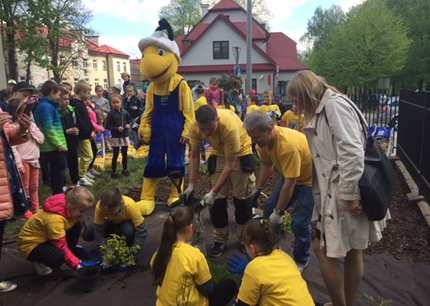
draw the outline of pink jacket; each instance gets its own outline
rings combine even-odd
[[[97,118],[96,113],[93,109],[92,107],[87,106],[87,109],[90,120],[93,127],[96,133],[99,133],[104,131],[105,130],[103,126],[98,124],[97,122]]]
[[[68,208],[66,197],[67,196],[63,193],[48,197],[45,202],[43,209],[44,211],[60,215],[67,219],[71,219]],[[63,237],[57,240],[51,240],[51,244],[52,243],[63,253],[66,263],[72,268],[76,269],[80,263],[80,259],[71,251],[66,241],[66,237]]]
[[[11,190],[8,175],[7,158],[5,150],[3,137],[0,137],[0,220],[7,220],[13,217],[14,210],[13,209],[13,204]],[[24,142],[28,139],[24,138],[19,135],[19,124],[7,123],[3,125],[3,130],[6,136],[11,144],[16,144]]]
[[[44,142],[44,136],[37,126],[33,121],[29,127],[29,140],[19,145],[13,146],[16,162],[18,169],[22,165],[22,161],[26,162],[30,164],[36,168],[40,168],[39,160],[40,154],[39,145]]]

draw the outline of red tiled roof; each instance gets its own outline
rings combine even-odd
[[[197,40],[206,30],[210,25],[211,24],[205,23],[198,23],[186,37],[187,40]]]
[[[234,65],[230,64],[232,65],[207,65],[185,66],[180,66],[178,71],[180,72],[178,73],[233,73],[234,67]],[[271,64],[253,64],[253,71],[273,71],[274,73],[275,67]],[[240,65],[241,69],[245,70],[246,69],[246,65]]]
[[[119,50],[108,45],[100,45],[99,47],[99,51],[106,54],[110,54],[115,55],[124,56],[128,57],[129,55]]]
[[[286,71],[307,69],[307,67],[301,63],[298,58],[296,46],[296,42],[281,32],[275,32],[270,34],[269,40],[267,44],[267,52],[270,57],[273,58],[276,63],[279,67],[279,71]]]
[[[263,40],[267,38],[266,32],[263,30],[262,29],[260,25],[254,20],[252,29],[253,31],[252,35],[254,40]],[[245,35],[247,35],[247,22],[231,22]]]
[[[208,10],[211,11],[229,10],[242,9],[243,9],[238,3],[233,0],[221,0],[211,8]]]

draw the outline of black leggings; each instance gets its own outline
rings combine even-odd
[[[209,302],[209,306],[223,306],[228,304],[233,298],[236,294],[237,292],[237,286],[235,282],[233,280],[229,279],[224,279],[219,282],[220,283],[215,284],[215,287],[212,293],[208,298]]]
[[[115,173],[117,168],[117,161],[119,154],[119,150],[121,149],[122,160],[123,170],[127,170],[127,162],[128,158],[127,156],[128,146],[122,146],[122,147],[113,147],[112,169],[112,172]]]
[[[98,149],[95,140],[91,139],[91,144],[93,156],[93,158],[90,164],[89,165],[88,170],[92,169],[96,158],[97,156]]]
[[[55,245],[48,241],[39,245],[29,254],[28,259],[30,261],[40,263],[50,267],[57,268],[65,263],[64,255],[62,251],[55,246]],[[66,238],[67,244],[70,249],[75,255],[79,257],[79,249],[75,247],[78,243],[82,226],[80,223],[76,223],[70,230],[66,232]]]

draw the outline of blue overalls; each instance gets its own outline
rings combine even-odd
[[[169,96],[159,96],[154,94],[154,105],[152,115],[152,128],[148,161],[144,173],[144,177],[151,178],[158,178],[167,176],[173,172],[180,172],[184,177],[185,167],[185,144],[180,144],[180,140],[184,128],[185,118],[179,107],[179,89],[180,85],[183,79]]]

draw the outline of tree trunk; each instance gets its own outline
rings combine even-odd
[[[32,79],[31,72],[31,66],[32,60],[30,57],[27,61],[26,66],[26,81],[29,83],[31,83],[31,77]]]
[[[15,26],[13,21],[7,21],[6,24],[6,46],[7,50],[8,70],[8,78],[11,79],[18,80],[17,61],[16,51],[15,32]]]

